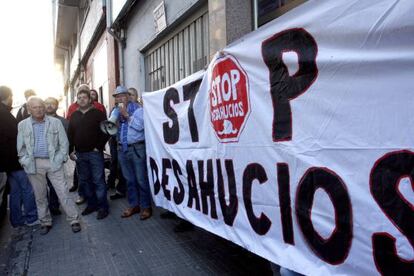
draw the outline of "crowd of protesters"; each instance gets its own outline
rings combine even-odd
[[[106,218],[109,213],[109,207],[107,193],[108,188],[114,188],[115,192],[109,198],[113,200],[126,197],[130,206],[122,212],[121,217],[126,218],[138,214],[142,221],[152,217],[151,197],[146,168],[146,156],[142,101],[136,89],[118,86],[114,92],[115,105],[110,114],[119,130],[111,135],[102,131],[101,126],[107,119],[106,109],[98,100],[98,93],[84,83],[78,87],[75,102],[68,107],[66,119],[56,114],[59,103],[57,99],[50,97],[42,99],[32,90],[25,91],[26,103],[21,106],[15,119],[11,112],[13,100],[12,90],[6,86],[0,86],[0,177],[6,178],[10,189],[10,221],[13,227],[40,224],[40,234],[46,235],[52,228],[52,216],[60,215],[63,209],[74,233],[81,231],[80,215],[85,216],[95,212],[98,220]],[[108,142],[111,155],[109,179],[105,179],[105,165],[104,150]],[[68,158],[76,162],[72,188],[67,180]],[[86,207],[79,213],[75,204],[86,203]],[[75,202],[68,193],[78,191],[79,196]]]

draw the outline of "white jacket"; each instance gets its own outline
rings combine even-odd
[[[45,130],[48,148],[48,153],[52,171],[57,171],[68,158],[68,152],[69,142],[64,128],[60,120],[49,116],[45,116]],[[18,126],[17,149],[20,163],[28,175],[29,174],[36,174],[36,170],[34,156],[33,157],[35,144],[34,135],[31,116],[29,117],[19,123]]]

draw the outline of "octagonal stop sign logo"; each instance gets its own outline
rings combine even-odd
[[[211,78],[209,95],[210,99],[210,108],[211,122],[217,137],[222,142],[237,142],[250,113],[249,98],[249,85],[247,75],[236,59],[236,58],[228,54],[217,59],[213,65]]]

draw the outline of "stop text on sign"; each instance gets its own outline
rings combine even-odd
[[[212,125],[219,142],[237,142],[250,113],[249,94],[249,85],[247,75],[234,56],[227,54],[216,60],[212,68],[211,81],[211,87],[209,92],[210,102],[210,116]]]

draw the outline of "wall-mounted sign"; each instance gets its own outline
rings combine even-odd
[[[167,25],[166,20],[165,10],[164,1],[162,1],[154,10],[153,12],[154,18],[155,32],[158,33],[165,29]]]

